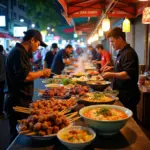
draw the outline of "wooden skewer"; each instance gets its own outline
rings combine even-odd
[[[80,115],[79,117],[75,117],[71,119],[71,122],[73,122],[79,119],[80,117],[81,119]]]
[[[36,132],[31,132],[24,135],[31,136],[36,135]]]
[[[30,114],[31,112],[27,110],[24,110],[13,108],[16,112],[20,112]]]
[[[26,110],[30,110],[32,108],[28,108],[19,106],[17,106],[13,107],[13,108]]]
[[[70,119],[78,114],[76,111],[75,113],[73,113],[66,118],[70,118]]]
[[[24,131],[20,131],[19,134],[25,134],[31,132],[30,130],[26,130]]]

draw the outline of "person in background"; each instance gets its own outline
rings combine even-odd
[[[51,47],[51,50],[47,52],[44,60],[44,64],[43,68],[51,68],[52,63],[55,55],[58,49],[58,45],[55,43],[53,43]]]
[[[93,48],[92,45],[89,45],[88,48],[90,50],[92,57],[91,59],[94,60],[98,60],[100,58],[100,54],[98,53],[97,53],[96,49]]]
[[[72,45],[68,44],[65,48],[66,49],[59,50],[55,56],[51,67],[53,73],[57,74],[61,74],[66,64],[67,65],[75,65],[73,64],[74,60],[71,58],[70,57],[71,53],[72,55],[73,49]]]
[[[115,28],[108,32],[107,36],[112,44],[113,48],[117,51],[118,50],[119,52],[115,63],[114,72],[110,72],[111,69],[112,71],[112,67],[111,66],[107,66],[103,68],[103,72],[102,76],[107,79],[107,78],[111,78],[113,79],[112,84],[112,89],[114,90],[118,90],[119,92],[119,98],[123,105],[133,111],[133,116],[136,121],[137,117],[137,105],[140,99],[140,93],[137,82],[138,82],[138,73],[139,75],[138,68],[139,64],[138,57],[136,52],[126,41],[126,37],[124,32],[122,32],[122,29],[118,27]]]
[[[5,60],[6,58],[4,54],[3,55],[4,49],[2,45],[0,45],[0,117],[3,117],[4,116],[3,111],[4,97],[4,89],[6,77],[5,66]]]
[[[49,51],[48,48],[41,48],[41,52],[42,62],[42,66],[44,66],[44,60],[47,53]]]
[[[111,65],[111,56],[109,52],[105,50],[102,44],[98,44],[96,47],[97,52],[100,54],[101,58],[101,60],[93,60],[93,63],[100,64],[101,65],[101,69],[102,68],[108,65]]]
[[[11,139],[9,140],[12,141],[17,135],[16,127],[17,123],[17,120],[24,119],[22,118],[27,117],[24,114],[15,112],[13,109],[14,105],[15,106],[29,107],[29,105],[32,101],[33,91],[33,82],[34,80],[43,77],[41,78],[46,78],[50,76],[52,70],[48,69],[44,69],[36,72],[32,72],[32,69],[30,61],[30,57],[29,53],[33,52],[37,50],[39,46],[46,46],[46,45],[42,40],[42,36],[40,32],[37,30],[31,29],[23,33],[25,34],[21,43],[16,43],[15,47],[12,49],[7,57],[6,62],[6,77],[8,89],[8,96],[5,102],[5,105],[7,112],[6,111],[9,120],[10,132]]]

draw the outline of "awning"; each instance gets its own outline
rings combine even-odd
[[[1,33],[0,31],[0,38],[10,38],[11,40],[12,37],[6,33]]]
[[[66,15],[68,18],[91,17],[100,17],[103,11],[105,12],[108,7],[107,14],[110,17],[124,18],[125,17],[131,18],[135,18],[139,15],[142,14],[143,8],[149,4],[150,4],[150,1],[129,0],[90,0],[66,0],[68,1],[62,0],[58,0],[59,2],[62,6]],[[108,8],[109,4],[111,6]]]

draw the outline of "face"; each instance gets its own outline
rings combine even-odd
[[[93,50],[92,47],[88,47],[88,48],[91,52]]]
[[[102,49],[100,48],[96,48],[96,51],[99,53],[103,52],[102,51]]]
[[[53,51],[55,54],[57,52],[58,48],[54,48]]]
[[[68,54],[71,54],[73,50],[73,48],[67,48],[66,51]]]
[[[31,52],[35,52],[38,48],[40,45],[40,41],[39,41],[34,38],[31,39],[30,50]]]
[[[114,50],[118,50],[121,49],[121,38],[118,38],[110,37],[110,41],[114,49]]]

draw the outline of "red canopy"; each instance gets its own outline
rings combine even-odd
[[[9,35],[5,33],[1,33],[0,31],[0,38],[11,38],[9,39],[13,38]]]
[[[134,18],[141,14],[145,6],[148,6],[146,5],[150,4],[150,1],[145,1],[145,2],[137,0],[121,0],[117,1],[111,0],[73,0],[58,0],[59,2],[62,6],[68,18],[85,17],[97,17],[101,15],[103,10],[104,12],[110,4],[110,7],[108,8],[107,15],[110,17],[118,17],[122,18],[123,17]]]

